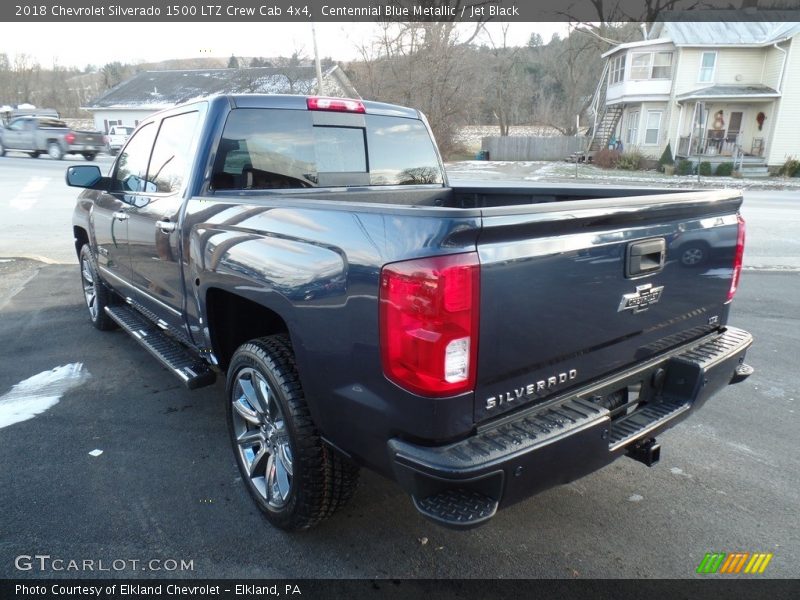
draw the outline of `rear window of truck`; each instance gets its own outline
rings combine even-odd
[[[421,121],[414,119],[373,115],[334,115],[296,109],[233,109],[227,120],[214,164],[212,187],[218,190],[262,189],[382,185],[442,184],[443,178],[438,157],[428,131]]]

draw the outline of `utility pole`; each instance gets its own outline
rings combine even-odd
[[[317,93],[320,97],[325,95],[324,88],[324,84],[322,76],[321,64],[318,49],[314,23],[312,20],[311,25],[316,69],[317,83]]]

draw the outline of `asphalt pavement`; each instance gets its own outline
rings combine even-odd
[[[800,276],[792,232],[800,210],[779,195],[767,192],[753,200],[747,251],[762,247],[764,255],[745,272],[730,322],[753,333],[756,341],[747,356],[757,373],[745,382],[724,390],[691,418],[661,436],[662,461],[652,469],[626,458],[570,485],[555,488],[501,512],[487,525],[464,533],[443,529],[421,518],[397,485],[365,471],[353,501],[332,519],[308,533],[287,534],[269,527],[241,485],[226,431],[222,383],[190,393],[123,332],[99,332],[90,326],[75,265],[0,258],[0,406],[7,408],[24,393],[37,398],[37,414],[9,425],[0,409],[0,559],[0,578],[93,576],[218,578],[387,578],[700,577],[694,572],[707,552],[773,552],[766,577],[800,576],[800,530],[796,527],[800,493],[800,461],[796,441],[799,428],[796,342],[800,335],[797,293]],[[74,197],[73,191],[33,192],[35,209],[19,210],[10,205],[6,177],[0,181],[0,217],[25,215]],[[73,261],[70,236],[52,234],[49,241],[22,230],[17,240],[36,239],[48,261]],[[39,175],[13,173],[24,188],[35,177],[53,177],[42,166],[53,160],[10,159],[40,165]],[[95,571],[54,571],[54,560],[90,562]],[[64,228],[55,215],[39,215],[43,226]],[[0,257],[19,256],[0,245]],[[26,560],[25,556],[49,555],[50,559]],[[64,236],[69,249],[60,256]]]
[[[796,526],[800,484],[800,469],[796,441],[799,426],[796,341],[800,332],[795,295],[800,277],[797,273],[746,272],[731,322],[754,333],[756,343],[747,356],[757,373],[744,383],[727,388],[690,419],[662,436],[662,461],[652,469],[625,458],[573,484],[554,489],[501,512],[486,527],[460,533],[439,528],[418,516],[408,498],[392,483],[366,472],[353,501],[330,521],[307,533],[287,534],[270,528],[244,492],[227,438],[222,383],[190,393],[123,332],[98,332],[89,325],[75,266],[45,265],[0,311],[0,406],[22,380],[69,365],[79,365],[81,375],[57,403],[34,418],[0,428],[0,451],[5,467],[0,473],[0,577],[76,576],[81,573],[17,569],[17,556],[47,555],[64,561],[124,561],[122,571],[83,573],[89,575],[269,578],[364,577],[416,578],[479,577],[691,577],[707,551],[771,552],[770,577],[798,577],[800,532]],[[150,560],[192,562],[190,571],[140,571]],[[39,395],[57,395],[52,386]]]

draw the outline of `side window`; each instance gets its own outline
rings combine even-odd
[[[27,120],[21,119],[13,121],[8,128],[11,130],[16,131],[20,131],[24,130],[25,126],[25,121]]]
[[[371,185],[394,185],[441,184],[443,179],[438,157],[431,137],[422,122],[418,120],[372,115],[367,115],[367,132],[369,155],[370,181]]]
[[[152,123],[145,126],[136,133],[119,157],[116,166],[116,171],[113,177],[116,189],[121,191],[130,192],[153,191],[145,186],[145,178],[155,135],[155,127]]]
[[[155,185],[155,191],[163,193],[170,193],[179,191],[187,171],[190,159],[189,154],[198,118],[198,112],[194,111],[163,119],[154,146],[147,179]]]
[[[701,62],[698,80],[700,82],[704,82],[708,83],[713,82],[717,56],[716,52],[703,52],[701,56]]]

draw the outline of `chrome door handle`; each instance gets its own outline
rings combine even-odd
[[[123,211],[117,211],[112,214],[113,219],[116,219],[122,221],[127,220],[129,217],[128,213],[127,213]]]
[[[157,229],[159,229],[163,232],[167,233],[175,231],[176,227],[176,223],[166,220],[168,221],[156,221],[155,225]]]

